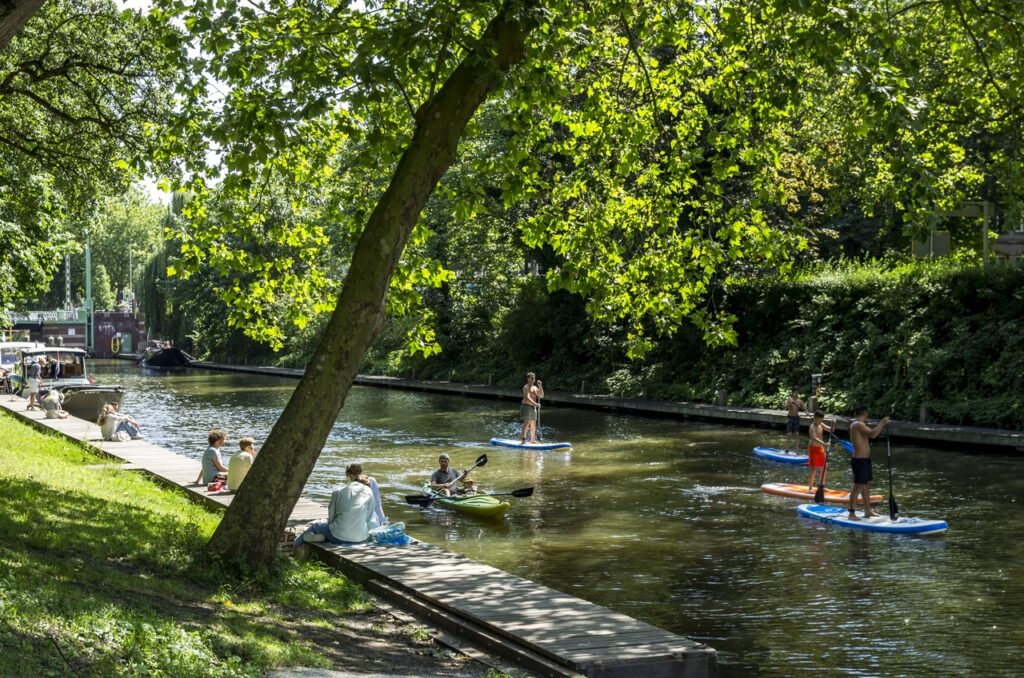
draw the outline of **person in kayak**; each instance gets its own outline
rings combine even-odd
[[[432,473],[430,480],[430,489],[434,492],[446,496],[451,496],[455,483],[461,476],[458,471],[450,467],[450,459],[447,454],[443,453],[438,457],[439,469]]]
[[[835,424],[834,418],[830,426],[824,423],[824,413],[820,410],[815,410],[813,414],[813,420],[809,430],[808,465],[810,469],[810,475],[808,485],[808,491],[813,491],[819,475],[821,475],[821,482],[824,483],[824,471],[826,460],[826,451],[825,432],[830,433],[834,430]]]
[[[805,404],[799,398],[797,389],[793,387],[789,398],[786,402],[785,406],[787,411],[786,438],[786,443],[785,452],[790,452],[790,450],[799,450],[800,426],[800,420],[799,413],[805,409]]]
[[[540,405],[539,399],[544,396],[543,389],[539,388],[535,373],[529,372],[527,376],[526,384],[522,388],[522,397],[520,409],[520,416],[523,421],[521,435],[521,444],[530,443],[536,443],[536,428]]]
[[[863,496],[864,509],[863,514],[865,518],[877,516],[870,508],[870,484],[873,478],[870,455],[870,440],[876,438],[884,429],[891,419],[887,416],[879,421],[873,429],[867,425],[868,409],[866,405],[858,405],[854,411],[854,420],[850,426],[850,436],[854,449],[851,462],[854,484],[850,495],[848,511],[850,520],[859,520],[855,513],[855,503],[858,496]]]

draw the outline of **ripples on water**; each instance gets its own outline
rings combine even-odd
[[[952,528],[945,536],[926,539],[856,532],[796,518],[795,501],[761,494],[761,482],[805,482],[806,468],[757,460],[749,451],[756,445],[782,441],[770,432],[549,407],[543,411],[544,439],[573,441],[572,452],[524,452],[487,446],[489,438],[518,436],[517,404],[378,389],[354,388],[307,485],[306,496],[324,503],[349,462],[358,461],[381,482],[386,513],[417,537],[710,644],[719,650],[722,676],[879,675],[891,676],[1018,675],[1024,659],[1024,625],[1018,619],[1024,596],[1021,498],[1024,494],[1024,461],[1018,458],[894,447],[897,497],[903,514],[947,518]],[[158,444],[198,458],[204,449],[209,428],[227,429],[231,450],[242,435],[253,435],[261,445],[296,384],[291,379],[198,371],[170,374],[143,373],[127,363],[97,367],[99,380],[126,384],[125,409],[146,423],[147,437]],[[455,467],[464,468],[485,451],[490,462],[473,474],[478,484],[496,492],[536,486],[532,499],[515,499],[505,522],[492,525],[436,508],[423,511],[405,505],[402,495],[419,490],[442,450],[451,453]],[[885,447],[876,443],[876,489],[885,489]],[[832,477],[849,483],[845,454],[830,456]]]

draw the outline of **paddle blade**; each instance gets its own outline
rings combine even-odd
[[[434,501],[435,497],[422,495],[406,495],[405,498],[406,502],[410,504],[417,505],[424,508],[429,506]]]
[[[532,487],[517,489],[509,493],[511,496],[520,498],[529,497],[533,495],[534,491],[534,487]]]
[[[486,454],[481,454],[477,459],[473,467],[482,467],[487,463],[488,459]]]
[[[815,493],[814,498],[815,503],[820,504],[824,503],[824,483],[820,483]]]
[[[847,452],[852,453],[854,449],[852,442],[836,437],[836,439],[839,443]]]
[[[899,516],[899,512],[897,504],[894,495],[890,492],[888,501],[889,505],[889,511],[890,519],[894,521],[898,520]]]

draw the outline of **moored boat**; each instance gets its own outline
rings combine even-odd
[[[172,346],[162,346],[147,349],[140,362],[145,367],[153,369],[180,369],[188,367],[194,358],[180,349]]]
[[[87,352],[78,348],[40,346],[20,349],[11,379],[14,390],[22,396],[27,396],[27,379],[32,364],[39,363],[41,383],[40,396],[55,389],[63,394],[63,409],[73,416],[95,422],[106,404],[112,402],[122,403],[124,388],[119,385],[97,385],[88,373],[86,364]]]

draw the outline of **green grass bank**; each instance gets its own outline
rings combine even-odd
[[[361,587],[314,563],[300,563],[282,558],[275,571],[257,578],[228,572],[203,559],[202,549],[220,518],[180,495],[62,438],[41,433],[0,412],[0,667],[5,675],[46,676],[257,676],[274,667],[303,666],[378,672],[426,672],[432,675],[481,675],[480,667],[435,645],[423,628],[403,624],[374,606]]]

